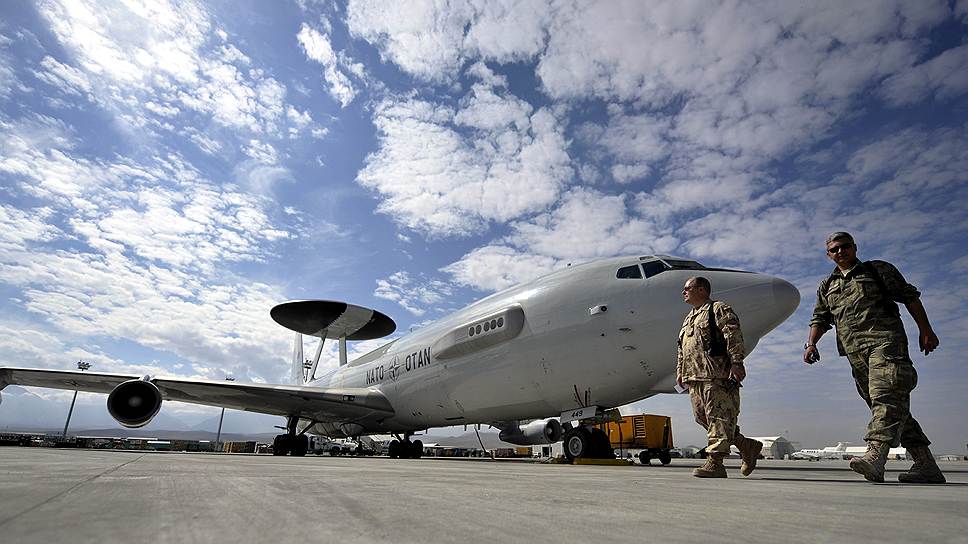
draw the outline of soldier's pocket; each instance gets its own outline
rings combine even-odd
[[[879,382],[879,388],[909,392],[917,386],[917,372],[907,353],[907,346],[902,343],[893,343],[886,346],[881,350],[876,350],[871,357],[871,380]]]
[[[898,364],[898,374],[897,381],[899,387],[904,387],[909,392],[916,388],[918,381],[918,376],[914,365],[909,362],[907,364]]]
[[[839,307],[842,300],[843,291],[841,284],[838,282],[829,286],[824,296],[828,308],[833,309]]]
[[[857,278],[857,283],[863,293],[865,297],[879,297],[881,294],[879,288],[876,283],[873,279],[865,278]]]
[[[711,378],[721,378],[725,379],[728,375],[730,364],[728,360],[724,357],[715,357],[710,355],[708,351],[703,353],[703,364],[705,368],[707,376]]]
[[[882,346],[875,350],[873,355],[881,357],[888,361],[899,363],[906,363],[911,364],[912,362],[909,356],[908,346],[906,342],[891,342]]]

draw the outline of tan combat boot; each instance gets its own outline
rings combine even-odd
[[[755,470],[758,458],[763,448],[763,444],[755,439],[745,438],[742,447],[738,444],[737,445],[742,458],[741,473],[743,476],[747,476]]]
[[[908,472],[899,474],[898,481],[904,483],[946,483],[945,477],[935,461],[933,455],[927,446],[920,446],[907,449],[908,454],[913,458],[914,464]]]
[[[849,465],[852,470],[864,476],[866,480],[881,483],[884,481],[884,474],[887,455],[891,446],[887,443],[875,441],[869,441],[865,455],[861,457],[855,457],[850,460]]]
[[[710,453],[707,457],[705,464],[693,470],[693,476],[701,478],[727,478],[727,474],[723,462],[724,454],[718,453]]]

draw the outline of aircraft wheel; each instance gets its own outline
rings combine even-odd
[[[591,437],[587,430],[582,427],[578,427],[569,431],[564,438],[564,451],[565,455],[568,460],[573,460],[577,458],[586,457],[589,452],[591,444]]]
[[[410,449],[410,458],[416,459],[420,458],[423,454],[423,444],[421,440],[416,440],[411,442]]]
[[[308,437],[305,435],[300,435],[292,438],[290,453],[291,456],[305,456],[308,450]]]
[[[639,453],[639,460],[642,465],[651,465],[651,456],[648,451],[644,450]]]
[[[278,435],[274,438],[273,445],[273,456],[284,456],[288,454],[290,450],[289,436],[284,434],[282,435]]]
[[[658,459],[662,465],[669,465],[671,462],[671,456],[670,451],[666,450],[659,453]]]
[[[388,455],[391,459],[395,459],[400,457],[402,447],[400,442],[395,439],[389,442],[388,449]]]
[[[338,456],[342,453],[339,447],[335,446],[329,451],[330,456]]]

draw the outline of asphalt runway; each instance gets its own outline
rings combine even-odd
[[[729,480],[694,479],[689,473],[699,460],[674,460],[672,466],[629,467],[579,466],[502,461],[430,459],[408,460],[315,456],[300,458],[247,455],[0,447],[0,543],[169,542],[173,543],[404,542],[632,542],[655,541],[678,542],[968,542],[968,462],[943,463],[948,485],[897,484],[896,475],[911,463],[889,461],[888,483],[873,485],[847,469],[844,461],[761,461],[755,473],[745,479],[739,473],[737,460],[728,460]]]

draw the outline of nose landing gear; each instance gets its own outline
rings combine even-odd
[[[568,460],[572,461],[577,458],[610,459],[614,459],[615,455],[607,435],[600,429],[588,426],[579,426],[568,431],[565,435],[563,442],[565,455]]]

